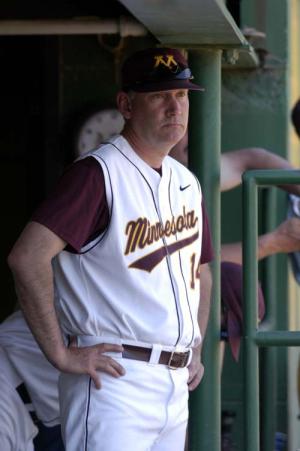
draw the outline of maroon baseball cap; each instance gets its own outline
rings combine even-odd
[[[242,309],[243,297],[243,273],[242,266],[238,264],[230,262],[221,262],[221,297],[223,310],[222,319],[222,328],[226,330],[228,335],[228,341],[234,358],[237,361],[239,357],[240,345],[241,338],[243,331],[243,313]],[[263,294],[260,286],[258,283],[258,316],[260,321],[264,317],[265,311],[265,306]]]
[[[122,90],[126,92],[132,90],[138,92],[151,92],[177,89],[204,90],[202,87],[191,82],[193,78],[186,59],[178,49],[166,48],[150,48],[136,52],[124,61],[121,74],[122,82]]]

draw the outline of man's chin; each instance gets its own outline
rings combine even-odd
[[[184,137],[186,129],[181,126],[174,126],[172,127],[168,128],[168,129],[164,134],[164,135],[166,142],[168,142],[173,146],[175,145]]]

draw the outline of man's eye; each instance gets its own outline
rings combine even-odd
[[[161,93],[157,93],[153,95],[154,100],[155,99],[159,99],[163,98],[163,94]]]

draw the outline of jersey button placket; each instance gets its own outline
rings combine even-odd
[[[180,302],[179,289],[174,272],[171,255],[168,250],[168,246],[176,241],[176,235],[170,234],[170,237],[163,236],[162,240],[166,248],[167,253],[166,258],[172,286],[174,294],[174,301],[176,305],[176,309],[178,314],[178,321],[179,333],[176,345],[177,344],[180,343],[182,337],[183,329],[183,316],[181,307]],[[169,192],[168,194],[169,177],[165,177],[160,183],[158,189],[158,203],[159,219],[163,228],[165,227],[167,220],[171,221],[173,217],[172,214],[171,207],[169,203]]]

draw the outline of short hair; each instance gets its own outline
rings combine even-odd
[[[298,99],[298,100],[295,104],[292,109],[291,115],[291,119],[296,132],[299,138],[300,138],[300,99]]]

